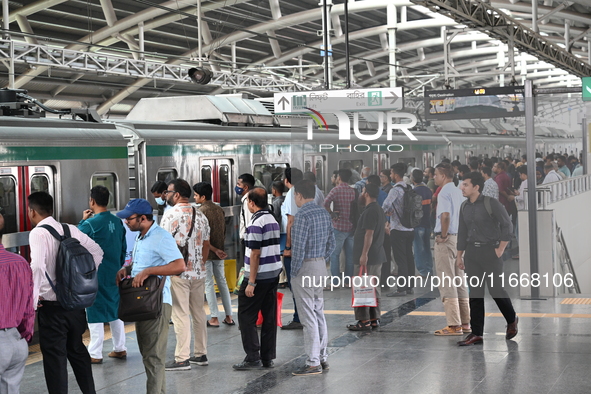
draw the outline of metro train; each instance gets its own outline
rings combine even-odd
[[[359,172],[363,166],[370,166],[375,174],[398,161],[422,168],[435,165],[446,157],[466,163],[471,157],[510,156],[516,157],[525,152],[525,137],[448,134],[416,132],[418,141],[411,141],[402,133],[394,133],[392,141],[379,140],[374,143],[396,144],[402,148],[397,152],[389,152],[374,146],[367,153],[341,147],[336,151],[319,151],[317,143],[312,144],[293,130],[277,127],[226,126],[193,122],[152,122],[123,120],[100,123],[44,118],[0,117],[0,202],[5,220],[5,234],[13,234],[12,243],[22,245],[31,225],[27,216],[27,195],[36,191],[47,191],[55,200],[54,214],[57,220],[77,224],[84,210],[88,208],[89,190],[96,185],[105,185],[113,195],[108,208],[115,211],[122,209],[130,198],[144,197],[157,207],[149,188],[157,180],[167,181],[178,176],[193,184],[202,180],[212,183],[214,201],[224,207],[228,228],[227,249],[230,257],[235,256],[239,206],[234,190],[238,175],[249,172],[270,189],[270,181],[280,180],[285,168],[290,166],[315,173],[318,185],[325,193],[329,191],[331,173],[348,162]],[[581,143],[575,139],[545,138],[536,143],[539,152],[574,152],[579,150]]]

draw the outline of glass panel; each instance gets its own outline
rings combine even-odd
[[[385,154],[381,154],[381,170],[388,169],[387,155]]]
[[[310,160],[306,160],[304,164],[304,172],[310,172],[311,170],[311,162]]]
[[[107,204],[107,209],[116,209],[117,194],[116,185],[116,175],[111,173],[112,174],[96,174],[92,176],[91,184],[91,188],[98,185],[106,187],[109,191],[110,196],[108,206]]]
[[[228,165],[221,165],[219,168],[219,176],[220,198],[220,204],[222,207],[231,205],[231,197],[230,170]]]
[[[282,180],[285,169],[290,166],[286,163],[274,163],[272,164],[257,164],[254,166],[253,173],[256,181],[256,186],[261,186],[265,187],[268,193],[272,193],[272,183],[275,181],[280,181]]]
[[[406,164],[409,167],[415,167],[416,165],[416,160],[414,157],[410,157],[408,158],[399,158],[397,162]]]
[[[324,158],[320,158],[316,160],[316,164],[315,168],[316,172],[316,183],[319,189],[324,190],[324,176],[325,178],[324,169]]]
[[[168,184],[171,180],[178,178],[178,174],[176,170],[177,169],[160,169],[157,174],[157,179],[158,181],[162,181]]]
[[[203,166],[201,169],[201,180],[202,182],[206,182],[213,185],[212,180],[212,171],[211,167],[207,165],[208,166]]]
[[[0,176],[0,204],[5,223],[5,233],[14,233],[18,231],[17,213],[17,199],[15,191],[15,186],[16,186],[14,178],[10,176]]]
[[[375,173],[379,173],[379,163],[378,154],[374,154],[373,157],[373,164],[372,171]]]
[[[38,192],[45,192],[49,194],[54,194],[49,192],[49,178],[44,174],[36,174],[31,177],[31,193]]]

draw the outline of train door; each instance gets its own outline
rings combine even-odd
[[[59,212],[55,197],[54,170],[51,166],[14,166],[12,167],[0,167],[0,204],[1,212],[4,217],[5,225],[4,233],[7,234],[30,231],[32,227],[27,214],[27,196],[32,193],[41,191],[46,192],[54,197],[54,216],[59,219]],[[29,251],[23,249],[20,253],[27,257]]]
[[[379,174],[382,170],[390,168],[389,167],[388,158],[388,154],[384,153],[374,153],[373,156],[373,162],[372,173],[377,174]]]
[[[315,174],[316,178],[316,183],[319,189],[326,192],[325,188],[326,182],[327,167],[326,156],[322,155],[309,155],[305,157],[304,166],[304,172],[311,172]]]
[[[233,205],[234,197],[234,186],[233,181],[234,177],[233,170],[233,160],[224,158],[222,159],[205,159],[201,161],[201,181],[211,183],[213,190],[212,201],[219,203],[223,207]]]

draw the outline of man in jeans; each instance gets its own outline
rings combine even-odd
[[[206,217],[208,221],[210,229],[210,251],[206,263],[206,280],[205,282],[207,302],[210,310],[211,318],[206,325],[213,327],[219,327],[218,308],[216,296],[213,282],[214,276],[221,296],[226,317],[222,322],[228,325],[233,325],[231,300],[224,270],[224,260],[228,255],[223,251],[224,247],[226,230],[224,210],[210,200],[213,192],[211,184],[204,182],[200,182],[193,186],[195,202],[201,205],[200,210]]]
[[[203,366],[208,365],[207,352],[206,314],[204,308],[204,297],[206,272],[203,257],[208,255],[210,231],[206,216],[188,202],[193,190],[185,180],[178,178],[169,182],[165,193],[167,204],[174,207],[165,212],[161,225],[163,229],[172,234],[179,248],[187,247],[186,271],[179,277],[175,276],[171,278],[172,308],[172,318],[177,340],[175,351],[175,360],[166,364],[166,371],[191,369],[190,362]],[[189,316],[193,319],[194,347],[194,356],[190,355],[191,331],[191,324]]]
[[[340,264],[340,256],[344,246],[345,251],[345,277],[352,277],[353,273],[353,235],[351,232],[353,225],[350,220],[350,214],[351,202],[355,200],[355,190],[349,186],[349,181],[351,177],[351,170],[347,169],[339,169],[337,179],[337,186],[331,190],[325,199],[324,207],[331,214],[334,231],[335,247],[330,258],[330,268],[334,286],[336,282],[334,278],[341,277]],[[332,210],[331,203],[333,204]]]
[[[413,284],[410,278],[415,272],[415,266],[413,252],[414,229],[404,227],[401,223],[401,219],[404,209],[404,191],[407,186],[403,179],[408,167],[403,163],[397,163],[391,166],[391,177],[395,184],[389,193],[383,204],[384,213],[390,217],[390,236],[392,248],[392,252],[398,269],[398,283],[402,285],[398,287],[397,291],[386,295],[390,297],[404,296],[413,293]]]
[[[433,274],[433,262],[430,245],[431,225],[430,219],[431,213],[431,204],[432,192],[423,182],[423,172],[416,168],[411,174],[414,187],[414,191],[422,197],[423,216],[420,223],[414,230],[414,249],[415,261],[417,270],[421,276],[426,277]]]
[[[151,205],[147,200],[138,198],[130,201],[123,210],[115,214],[120,218],[124,218],[130,231],[138,231],[132,258],[132,265],[124,267],[117,272],[117,284],[126,276],[134,277],[132,287],[140,287],[150,275],[157,275],[161,277],[181,274],[185,269],[185,263],[182,256],[172,235],[156,224],[153,218]],[[137,340],[147,377],[146,388],[146,394],[162,394],[166,392],[165,371],[165,364],[169,325],[172,309],[172,298],[170,288],[170,278],[164,278],[162,313],[158,318],[135,323]]]

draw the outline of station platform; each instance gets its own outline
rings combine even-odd
[[[167,372],[167,393],[191,393],[195,392],[260,394],[267,393],[534,393],[578,394],[588,392],[591,385],[591,296],[577,295],[577,298],[551,298],[543,300],[523,300],[518,298],[517,289],[511,294],[519,318],[519,334],[512,340],[505,340],[505,322],[492,299],[487,299],[484,344],[468,347],[457,347],[459,336],[437,337],[432,333],[446,325],[441,302],[436,293],[427,288],[416,288],[414,294],[399,298],[382,297],[383,312],[381,329],[363,333],[347,331],[346,325],[354,322],[350,289],[325,291],[325,305],[329,334],[329,370],[321,375],[302,377],[291,376],[291,372],[305,363],[302,330],[278,330],[276,368],[250,371],[234,371],[231,366],[245,358],[237,326],[208,327],[208,352],[209,366],[192,366],[192,370]],[[92,366],[97,393],[123,394],[144,392],[146,379],[133,324],[127,324],[127,360],[109,359],[106,354],[111,350],[111,340],[105,341],[104,364]],[[21,387],[21,394],[46,393],[41,355],[33,345]],[[289,290],[284,289],[283,323],[290,321],[293,305]],[[174,330],[170,325],[167,362],[173,359],[175,340]],[[70,393],[80,393],[70,368]],[[517,265],[509,259],[507,265]]]

